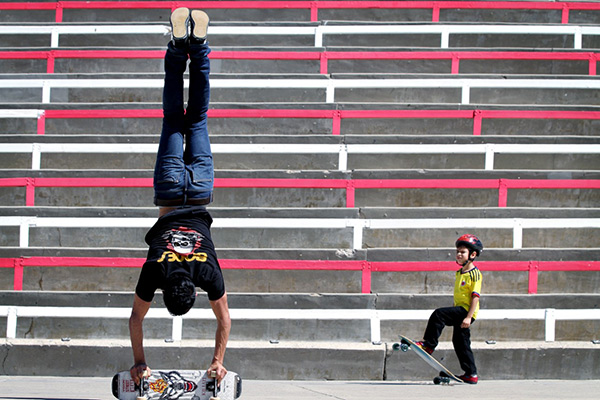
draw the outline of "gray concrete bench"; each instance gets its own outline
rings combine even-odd
[[[585,75],[596,75],[599,52],[545,49],[528,50],[509,48],[504,49],[484,48],[462,48],[454,50],[406,47],[387,47],[383,49],[374,49],[370,47],[338,47],[330,46],[326,48],[304,47],[212,47],[211,57],[211,73],[253,73],[257,71],[264,73],[310,74],[347,73],[409,73],[414,72],[440,74],[462,74]],[[164,47],[133,49],[125,47],[69,48],[52,48],[46,47],[33,50],[16,48],[0,49],[0,66],[5,73],[148,73],[163,71]]]

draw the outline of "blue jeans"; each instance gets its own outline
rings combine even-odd
[[[212,202],[214,174],[213,161],[207,127],[207,113],[210,95],[209,75],[210,67],[208,56],[210,49],[207,44],[190,44],[187,49],[177,48],[170,42],[165,55],[165,77],[163,93],[163,114],[162,129],[154,172],[154,204],[160,206],[203,205]],[[189,91],[187,108],[184,113],[184,77],[188,56],[190,60],[189,69]]]

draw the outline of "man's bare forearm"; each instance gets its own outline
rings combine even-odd
[[[231,327],[231,322],[228,316],[222,320],[217,320],[218,324],[215,337],[215,347],[214,351],[213,362],[218,361],[222,363],[224,362],[224,357],[230,333]]]
[[[129,322],[130,338],[133,352],[134,364],[146,364],[144,351],[143,344],[143,321],[138,319],[134,316],[131,316]]]
[[[216,373],[217,380],[220,382],[226,375],[227,371],[223,364],[224,364],[224,360],[225,352],[231,329],[231,322],[227,300],[227,294],[225,293],[219,300],[211,301],[210,303],[217,320],[217,328],[215,336],[215,346],[213,359],[209,368],[210,371]]]
[[[131,315],[129,321],[130,338],[131,342],[134,359],[134,364],[146,364],[143,346],[143,322],[151,303],[144,301],[136,295],[134,297],[134,302]]]

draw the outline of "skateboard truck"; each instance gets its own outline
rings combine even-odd
[[[451,380],[451,379],[444,371],[440,372],[439,376],[434,378],[433,382],[437,385],[441,384],[445,384],[449,385]]]
[[[137,400],[147,400],[147,398],[146,394],[149,388],[148,378],[148,374],[145,370],[144,373],[140,381],[140,385],[136,385],[136,389],[138,390],[139,394],[136,399]]]
[[[216,371],[211,371],[210,373],[210,377],[214,379],[213,380],[212,382],[207,383],[207,390],[212,391],[214,395],[210,397],[210,400],[221,400],[218,396],[219,388],[219,386],[217,382],[217,375]]]

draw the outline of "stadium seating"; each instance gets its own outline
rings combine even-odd
[[[211,102],[209,125],[216,169],[213,236],[224,269],[234,323],[227,365],[249,379],[413,379],[427,376],[427,371],[406,367],[390,349],[399,332],[418,338],[432,309],[451,304],[454,239],[466,231],[480,236],[486,248],[479,264],[485,277],[482,317],[472,331],[482,373],[487,379],[593,377],[580,367],[571,374],[541,367],[541,362],[559,357],[561,341],[584,364],[600,352],[590,344],[600,330],[598,291],[600,284],[600,145],[597,132],[600,125],[598,63],[600,59],[600,4],[579,2],[440,2],[194,1],[211,15]],[[152,171],[160,130],[163,57],[172,2],[39,2],[0,2],[0,332],[5,329],[17,355],[37,351],[54,358],[66,350],[51,340],[71,338],[110,356],[101,373],[106,375],[131,363],[127,342],[127,310],[145,252],[144,235],[158,215],[152,204]],[[147,329],[154,357],[172,346],[162,340],[175,338],[182,348],[198,338],[202,354],[209,352],[214,329],[203,298],[192,316],[182,321],[157,311]],[[280,370],[261,360],[286,360],[295,349],[300,367],[326,356],[335,373]],[[491,368],[515,340],[529,356],[514,369]],[[457,366],[446,331],[439,356]],[[179,354],[178,365],[193,367],[194,357]],[[113,344],[92,344],[100,339],[115,340]],[[5,372],[24,373],[25,365]]]

